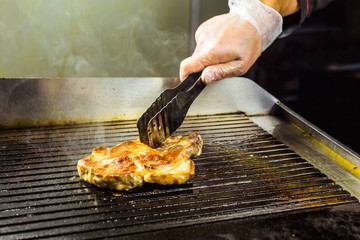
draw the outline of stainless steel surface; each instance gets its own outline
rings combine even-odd
[[[191,0],[190,22],[190,36],[189,51],[189,55],[191,55],[194,51],[196,46],[195,35],[196,31],[200,24],[200,0]]]
[[[254,116],[249,118],[271,134],[276,138],[284,143],[326,175],[347,190],[354,196],[360,200],[360,158],[359,154],[351,150],[306,120],[301,117],[278,101],[275,115],[261,116]]]
[[[307,211],[323,208],[331,209],[335,206],[353,203],[360,207],[357,200],[284,144],[255,124],[243,113],[187,117],[177,134],[185,135],[192,131],[200,132],[204,140],[203,155],[194,159],[196,170],[194,178],[184,184],[166,186],[147,184],[142,187],[128,191],[112,192],[100,189],[83,181],[78,177],[76,166],[78,160],[90,154],[93,147],[101,145],[111,147],[122,141],[137,138],[136,120],[127,120],[106,122],[0,129],[0,161],[2,165],[0,172],[0,238],[9,239],[106,239],[140,233],[177,227],[196,226],[227,220],[253,218],[260,216],[299,211]],[[192,236],[202,239],[200,232]],[[152,239],[151,236],[140,239]]]
[[[179,80],[174,78],[72,78],[68,79],[0,79],[0,126],[14,126],[18,124],[37,125],[46,125],[50,123],[57,124],[73,122],[92,122],[125,119],[137,119],[146,110],[150,103],[166,89],[177,86]],[[251,115],[256,114],[268,114],[277,100],[251,80],[244,78],[236,78],[228,79],[209,85],[201,94],[200,99],[196,99],[189,111],[189,115],[206,114],[213,114],[242,111]]]
[[[34,125],[46,125],[50,123],[59,124],[73,122],[82,122],[103,121],[115,119],[134,119],[139,117],[141,113],[145,110],[149,103],[165,89],[169,87],[173,87],[177,81],[176,79],[148,78],[120,78],[98,79],[93,78],[87,79],[82,78],[80,79],[4,79],[0,80],[0,125],[11,126],[19,124]]]

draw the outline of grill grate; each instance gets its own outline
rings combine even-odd
[[[134,121],[123,121],[9,129],[2,129],[0,133],[0,159],[2,167],[0,171],[0,236],[11,239],[32,238],[71,238],[99,238],[124,235],[186,225],[283,212],[358,202],[348,193],[283,144],[255,124],[242,114],[187,117],[181,128],[176,133],[184,135],[196,130],[203,136],[204,142],[203,154],[194,160],[196,167],[196,176],[183,185],[164,186],[147,184],[137,189],[116,193],[99,189],[80,180],[77,174],[76,165],[78,160],[90,154],[93,147],[101,145],[111,147],[123,141],[138,138]]]

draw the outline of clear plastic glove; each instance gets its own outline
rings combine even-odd
[[[197,45],[195,50],[192,56],[182,61],[180,68],[180,79],[182,80],[191,73],[196,72],[203,71],[201,78],[207,84],[224,78],[244,75],[258,58],[263,50],[272,43],[281,32],[282,24],[282,19],[281,15],[271,8],[263,4],[257,0],[229,0],[230,13],[214,17],[203,23],[197,30],[195,37]]]

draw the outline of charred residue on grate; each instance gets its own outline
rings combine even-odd
[[[111,147],[123,141],[138,138],[135,121],[122,121],[9,129],[0,129],[0,159],[2,166],[0,173],[0,236],[11,238],[45,238],[82,237],[87,238],[115,236],[185,225],[297,210],[315,208],[357,202],[349,194],[291,150],[255,124],[242,114],[226,114],[188,117],[176,134],[185,135],[192,131],[200,132],[204,140],[203,154],[194,160],[196,167],[195,177],[183,185],[164,186],[151,184],[126,192],[115,193],[97,188],[82,181],[77,175],[76,165],[78,160],[90,154],[93,148],[99,145]]]

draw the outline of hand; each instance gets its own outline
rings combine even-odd
[[[246,73],[255,62],[262,52],[262,40],[256,28],[249,22],[240,18],[239,14],[229,13],[214,17],[203,23],[198,29],[195,35],[195,39],[197,44],[196,48],[192,56],[182,61],[180,68],[180,79],[182,80],[191,73],[196,72],[203,71],[201,78],[206,84],[229,77],[240,76]]]

